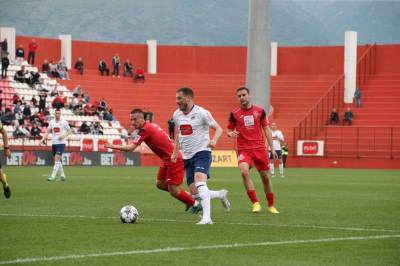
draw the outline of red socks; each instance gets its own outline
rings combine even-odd
[[[195,202],[195,199],[188,193],[182,189],[180,189],[177,197],[176,198],[182,202],[188,205],[193,206]]]
[[[274,193],[270,192],[272,193],[267,193],[266,196],[268,203],[268,207],[274,206]]]
[[[255,202],[259,202],[258,201],[256,194],[256,191],[254,190],[247,190],[247,194],[250,200],[254,205]]]

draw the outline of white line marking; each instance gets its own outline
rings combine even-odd
[[[274,224],[256,223],[234,222],[218,222],[218,224],[232,225],[255,226],[283,227],[292,228],[322,229],[331,230],[353,231],[374,232],[400,232],[400,230],[373,228],[346,227],[337,227],[314,225],[285,224]],[[0,216],[9,217],[39,217],[52,218],[91,219],[120,219],[116,216],[98,216],[76,215],[61,215],[39,214],[18,214],[0,213]],[[147,218],[144,217],[139,220],[159,222],[187,223],[196,223],[192,220],[181,220],[169,219]]]
[[[302,240],[274,241],[251,243],[245,243],[223,244],[203,246],[181,247],[169,247],[157,249],[148,249],[124,251],[120,251],[103,253],[75,254],[63,256],[40,257],[22,258],[11,260],[6,260],[0,261],[0,265],[9,264],[18,264],[49,261],[57,261],[73,259],[80,259],[102,257],[106,257],[125,256],[141,254],[166,253],[184,251],[200,250],[219,249],[224,249],[246,247],[267,246],[300,244],[319,243],[346,241],[355,241],[360,240],[360,241],[381,239],[400,238],[400,234],[398,235],[384,235],[368,236],[350,237],[330,238],[314,239]]]

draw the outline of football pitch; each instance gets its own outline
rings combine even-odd
[[[157,167],[120,168],[82,167],[66,167],[67,182],[47,182],[50,167],[5,167],[13,194],[9,201],[0,196],[0,265],[400,265],[400,171],[367,170],[305,169],[286,169],[286,178],[273,178],[276,206],[281,213],[277,215],[268,214],[264,208],[260,214],[252,214],[237,168],[214,168],[209,183],[211,189],[228,188],[233,210],[229,213],[225,213],[219,200],[212,200],[213,225],[200,226],[195,224],[199,219],[198,215],[184,213],[184,205],[154,186]],[[131,203],[139,210],[140,218],[136,224],[122,224],[119,219],[119,208]],[[265,200],[257,174],[252,172],[259,198],[265,207]]]

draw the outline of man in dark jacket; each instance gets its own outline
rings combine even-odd
[[[2,80],[3,78],[7,78],[7,70],[10,63],[7,53],[8,52],[3,52],[2,59],[1,57],[2,69],[1,76]]]
[[[337,108],[333,108],[331,113],[330,116],[330,120],[329,124],[333,125],[337,125],[339,122],[339,115],[336,109]]]
[[[84,64],[82,59],[83,58],[79,57],[76,62],[74,66],[74,68],[78,70],[81,76],[82,75],[83,75],[84,68]]]
[[[109,68],[107,68],[107,65],[104,59],[102,58],[99,63],[99,70],[101,74],[102,77],[104,74],[105,73],[108,77],[109,75]]]
[[[344,126],[347,122],[348,125],[352,125],[353,115],[352,110],[351,112],[350,108],[349,106],[346,110],[345,114],[344,112],[343,124]]]

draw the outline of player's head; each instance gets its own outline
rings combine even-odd
[[[60,109],[56,109],[55,112],[55,116],[56,120],[60,120],[61,116],[61,110]]]
[[[176,91],[176,102],[178,106],[181,111],[190,111],[190,110],[193,105],[193,103],[194,93],[192,89],[187,87],[182,87]]]
[[[132,110],[130,116],[131,122],[134,127],[138,129],[142,128],[142,127],[145,122],[144,117],[144,113],[141,109],[137,108]]]
[[[251,104],[250,101],[250,92],[248,88],[243,86],[241,87],[239,87],[236,91],[236,95],[241,106],[241,107],[245,108],[249,108]]]
[[[272,122],[271,125],[271,130],[275,131],[276,129],[277,131],[277,124],[274,122]]]

